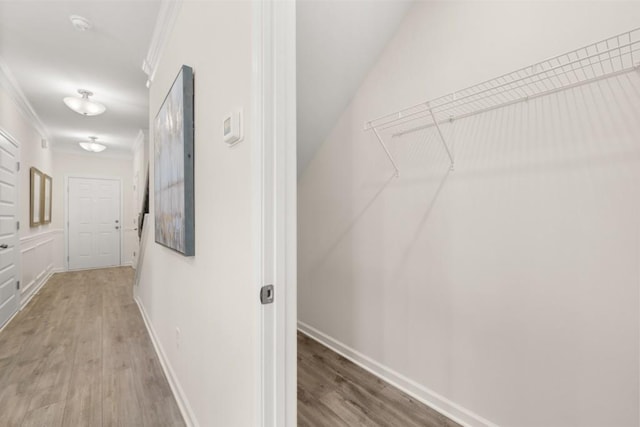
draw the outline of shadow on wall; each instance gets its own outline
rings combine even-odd
[[[329,248],[327,248],[317,261],[312,266],[309,272],[312,276],[320,270],[328,259],[345,238],[348,238],[354,226],[356,226],[360,220],[374,204],[376,201],[394,179],[396,177],[394,173],[385,180],[375,192],[370,199],[355,216],[342,232],[340,232],[335,236],[331,236],[335,239]]]
[[[405,263],[414,249],[415,245],[419,239],[422,231],[434,208],[447,179],[452,171],[450,167],[443,175],[432,197],[424,199],[428,202],[426,209],[423,214],[413,233],[413,238],[408,243],[403,252],[403,256],[401,257],[401,261],[396,269],[394,274],[391,277],[397,279],[403,269]]]
[[[585,402],[591,402],[587,390],[602,389],[613,395],[623,390],[628,397],[606,411],[628,416],[625,405],[638,397],[637,376],[638,326],[627,321],[638,318],[638,248],[640,208],[640,75],[629,73],[442,125],[455,157],[455,171],[449,174],[449,161],[433,128],[396,138],[384,135],[401,170],[399,179],[387,178],[374,191],[368,183],[379,174],[385,154],[350,116],[343,118],[333,133],[345,138],[330,137],[319,152],[300,195],[300,319],[341,342],[397,372],[498,423],[511,426],[515,420],[496,417],[507,404],[515,413],[528,413],[531,405],[572,412]],[[328,167],[352,171],[327,185]],[[491,385],[492,393],[482,393],[468,385]],[[604,361],[618,369],[610,373],[596,368]],[[542,425],[551,421],[542,412],[535,421]],[[587,415],[596,421],[601,414],[595,409]]]

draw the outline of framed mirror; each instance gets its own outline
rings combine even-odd
[[[34,227],[42,224],[42,189],[43,173],[35,167],[31,167],[30,170],[30,226]]]
[[[51,223],[52,199],[52,177],[46,174],[43,174],[42,187],[42,207],[41,224],[47,224]]]

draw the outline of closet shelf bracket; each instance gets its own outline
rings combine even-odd
[[[454,171],[454,160],[453,156],[446,139],[434,114],[429,102],[426,103],[430,115],[436,128],[441,141],[445,149],[450,161],[450,171]]]
[[[399,169],[390,151],[384,142],[378,131],[375,127],[370,127],[373,131],[377,139],[382,147],[393,167],[395,171],[395,176],[399,178]]]

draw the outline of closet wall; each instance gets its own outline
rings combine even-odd
[[[640,5],[629,2],[428,2],[416,4],[299,181],[299,327],[462,422],[472,425],[529,426],[638,426],[639,374],[640,186],[640,74],[632,73],[444,125],[443,131],[452,141],[456,164],[454,172],[433,128],[389,141],[402,173],[398,179],[372,133],[363,131],[364,121],[456,90],[631,29],[640,23]]]

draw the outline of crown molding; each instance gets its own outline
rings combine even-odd
[[[42,139],[50,142],[47,129],[33,108],[30,102],[22,90],[10,69],[4,60],[0,57],[0,86],[4,88],[11,99],[15,104],[18,109],[36,130],[40,135]]]
[[[147,88],[152,83],[162,54],[177,18],[178,13],[182,5],[182,0],[162,0],[160,4],[158,15],[147,55],[142,64],[142,69],[148,77],[147,84]]]

